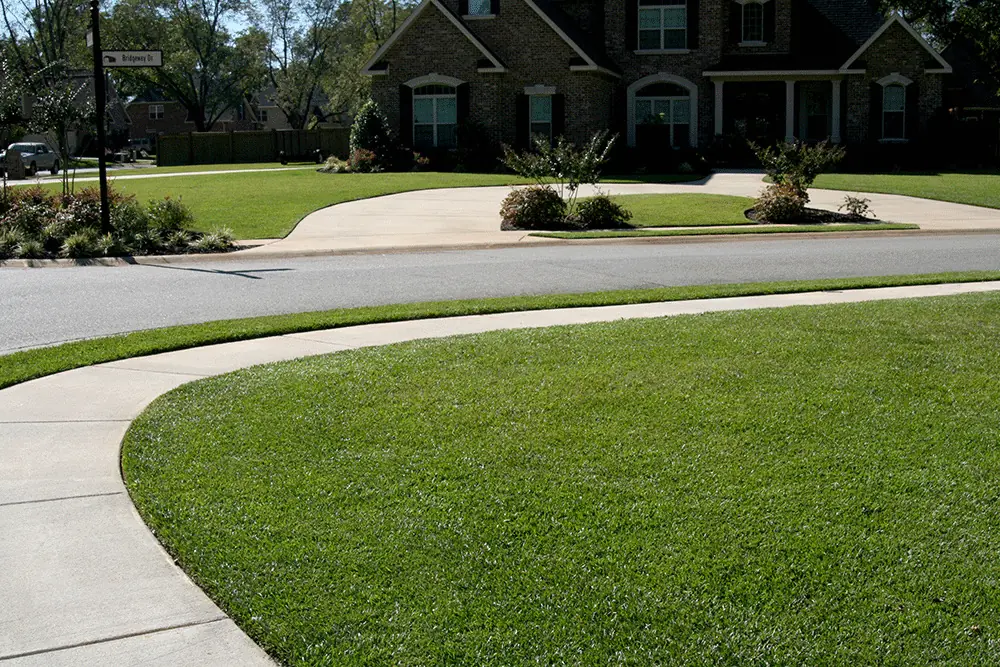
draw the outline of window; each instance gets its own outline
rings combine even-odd
[[[530,132],[530,136],[541,135],[552,141],[552,95],[529,95]]]
[[[748,2],[742,5],[742,43],[764,43],[764,8],[762,2]]]
[[[686,0],[639,0],[639,37],[638,42],[639,50],[664,50],[683,49],[687,48],[687,11]]]
[[[492,15],[492,4],[491,0],[468,0],[468,11],[470,16],[488,16]]]
[[[892,140],[900,140],[905,139],[905,114],[906,88],[900,84],[884,85],[883,92],[883,129],[882,133],[883,139]]]
[[[679,86],[668,84],[654,84],[645,88],[636,95],[635,102],[635,120],[637,128],[637,145],[654,143],[674,147],[686,147],[690,145],[691,101],[688,92]]]
[[[433,84],[418,87],[413,90],[413,132],[414,146],[418,148],[456,148],[457,105],[456,88],[448,85]]]
[[[262,108],[258,110],[258,116],[259,122],[265,123],[268,122],[268,110]]]
[[[159,120],[164,118],[164,105],[160,104],[154,105],[149,105],[149,119],[154,120]]]

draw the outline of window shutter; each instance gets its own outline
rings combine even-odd
[[[497,16],[500,12],[500,0],[491,0],[491,14]],[[468,0],[463,0],[466,1]]]
[[[566,119],[565,110],[565,96],[562,94],[556,94],[552,96],[552,137],[558,137],[565,134],[565,123]]]
[[[516,115],[515,144],[517,149],[524,149],[529,147],[529,97],[524,94],[518,94],[516,100]]]
[[[413,114],[412,89],[408,86],[400,84],[399,89],[400,126],[399,130],[400,142],[405,146],[410,147],[413,143]]]
[[[467,123],[470,109],[470,85],[467,83],[462,83],[456,87],[456,102],[457,122],[459,126]]]
[[[687,48],[693,50],[699,48],[699,33],[700,5],[699,0],[687,0]]]
[[[465,16],[469,15],[469,0],[459,0],[459,16]]]
[[[776,10],[777,0],[770,0],[763,5],[764,41],[768,43],[773,43],[776,38]]]
[[[738,45],[742,40],[742,5],[735,2],[729,2],[729,43],[732,45]]]
[[[884,90],[882,86],[873,82],[870,88],[870,110],[869,141],[874,142],[882,139],[882,126],[883,120],[882,115],[884,98],[883,100]]]
[[[913,141],[918,141],[921,137],[921,129],[919,99],[919,89],[918,84],[916,81],[905,87],[905,104],[906,120],[905,137]]]
[[[626,39],[627,50],[636,50],[638,47],[638,0],[625,0],[626,8],[626,19],[625,23]]]

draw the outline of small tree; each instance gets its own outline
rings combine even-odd
[[[23,121],[22,114],[22,98],[24,91],[23,81],[18,74],[1,53],[0,55],[0,150],[6,147]],[[3,174],[0,210],[6,207],[8,193],[7,188],[7,175],[5,166],[0,164],[0,170]]]
[[[545,137],[535,136],[533,142],[534,150],[518,153],[505,144],[503,160],[505,165],[519,175],[532,180],[542,187],[549,187],[553,183],[557,184],[559,196],[567,201],[567,216],[574,214],[579,187],[584,184],[595,185],[599,182],[602,168],[606,162],[618,135],[610,136],[607,130],[595,133],[582,149],[560,136],[553,145]]]
[[[749,143],[774,185],[790,185],[802,196],[805,202],[809,200],[807,192],[819,174],[832,169],[844,159],[846,153],[843,147],[830,144],[825,141],[814,145],[796,141],[782,143],[776,146],[762,147],[753,143]]]
[[[69,80],[53,84],[36,99],[32,111],[32,128],[36,131],[42,133],[49,131],[54,133],[58,144],[57,148],[62,169],[63,195],[69,194],[70,190],[69,175],[70,157],[69,135],[70,131],[90,131],[94,126],[95,109],[87,90],[87,84],[77,84]]]
[[[352,127],[350,135],[350,151],[352,155],[361,150],[371,151],[381,163],[389,160],[391,156],[392,142],[388,121],[374,100],[369,99],[360,109]]]

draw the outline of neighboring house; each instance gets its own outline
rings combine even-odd
[[[865,0],[424,0],[363,68],[373,78],[372,93],[405,144],[420,148],[456,146],[456,126],[468,120],[485,127],[494,140],[525,146],[531,134],[563,135],[578,143],[605,127],[619,132],[628,145],[656,152],[673,147],[708,147],[729,136],[754,140],[829,139],[836,143],[905,143],[921,139],[942,103],[943,79],[953,70],[946,60],[898,15],[885,19]]]
[[[959,39],[944,50],[943,55],[955,68],[955,72],[945,78],[944,103],[953,124],[951,135],[955,138],[953,145],[959,147],[965,157],[975,161],[1000,161],[1000,82],[991,76],[975,45],[969,40]]]

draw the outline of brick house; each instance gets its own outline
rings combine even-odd
[[[769,141],[794,138],[880,146],[920,141],[942,104],[943,78],[952,71],[950,65],[901,16],[881,17],[868,0],[424,0],[363,68],[372,78],[372,92],[404,144],[420,148],[456,146],[456,128],[468,120],[485,128],[493,140],[524,147],[532,134],[563,135],[578,143],[604,127],[617,131],[628,146],[653,151],[684,147],[707,148],[733,138]]]

